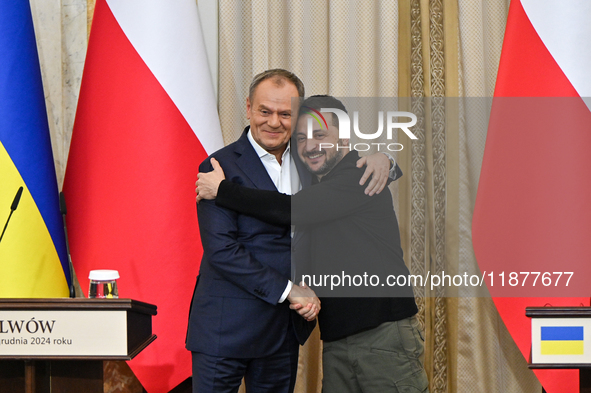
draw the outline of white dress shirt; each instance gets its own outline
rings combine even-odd
[[[254,149],[278,191],[285,194],[292,195],[301,189],[301,184],[298,173],[291,155],[290,142],[282,155],[281,165],[275,156],[267,151],[258,144],[252,136],[250,129],[247,136]],[[293,285],[292,281],[289,280],[285,289],[279,300],[279,304],[285,301]],[[293,227],[292,234],[293,236]]]

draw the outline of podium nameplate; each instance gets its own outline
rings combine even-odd
[[[0,299],[0,358],[49,359],[115,359],[130,360],[157,337],[152,334],[151,317],[156,314],[156,306],[129,299],[81,299]]]
[[[579,379],[579,391],[583,393],[591,393],[591,307],[526,307],[526,316],[531,318],[531,332],[532,342],[529,368],[536,369],[578,369]]]
[[[587,318],[533,318],[531,321],[532,335],[531,364],[591,364],[591,323],[591,319]]]
[[[115,311],[54,311],[29,310],[25,311],[0,311],[0,356],[125,356],[127,352],[127,339],[126,314],[125,310]]]

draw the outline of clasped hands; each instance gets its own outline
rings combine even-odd
[[[321,303],[314,291],[303,282],[299,285],[293,284],[292,289],[286,299],[291,303],[289,307],[297,312],[301,316],[308,321],[314,320],[318,314],[321,308]]]

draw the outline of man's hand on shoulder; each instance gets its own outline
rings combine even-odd
[[[371,196],[375,194],[379,194],[386,186],[390,172],[391,164],[389,157],[386,154],[377,152],[369,156],[361,157],[357,162],[356,166],[359,168],[366,166],[365,172],[361,178],[359,184],[364,185],[368,178],[371,176],[372,178],[365,190],[365,194]]]
[[[213,171],[205,173],[201,171],[198,175],[198,179],[196,183],[196,192],[197,194],[196,199],[197,203],[204,199],[212,200],[216,198],[220,182],[225,179],[225,175],[219,163],[215,158],[211,158],[210,161],[213,168]]]
[[[298,312],[298,314],[308,321],[314,320],[318,314],[321,308],[320,301],[313,290],[307,286],[304,282],[299,285],[294,284],[287,298],[290,303],[290,308]]]

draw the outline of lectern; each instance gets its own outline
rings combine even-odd
[[[130,299],[110,299],[59,298],[55,299],[0,299],[0,392],[23,393],[68,392],[103,393],[103,360],[131,360],[157,337],[152,332],[152,316],[157,314],[156,306]]]
[[[525,315],[531,318],[532,347],[529,368],[544,369],[579,369],[580,392],[591,393],[591,307],[527,307]]]

